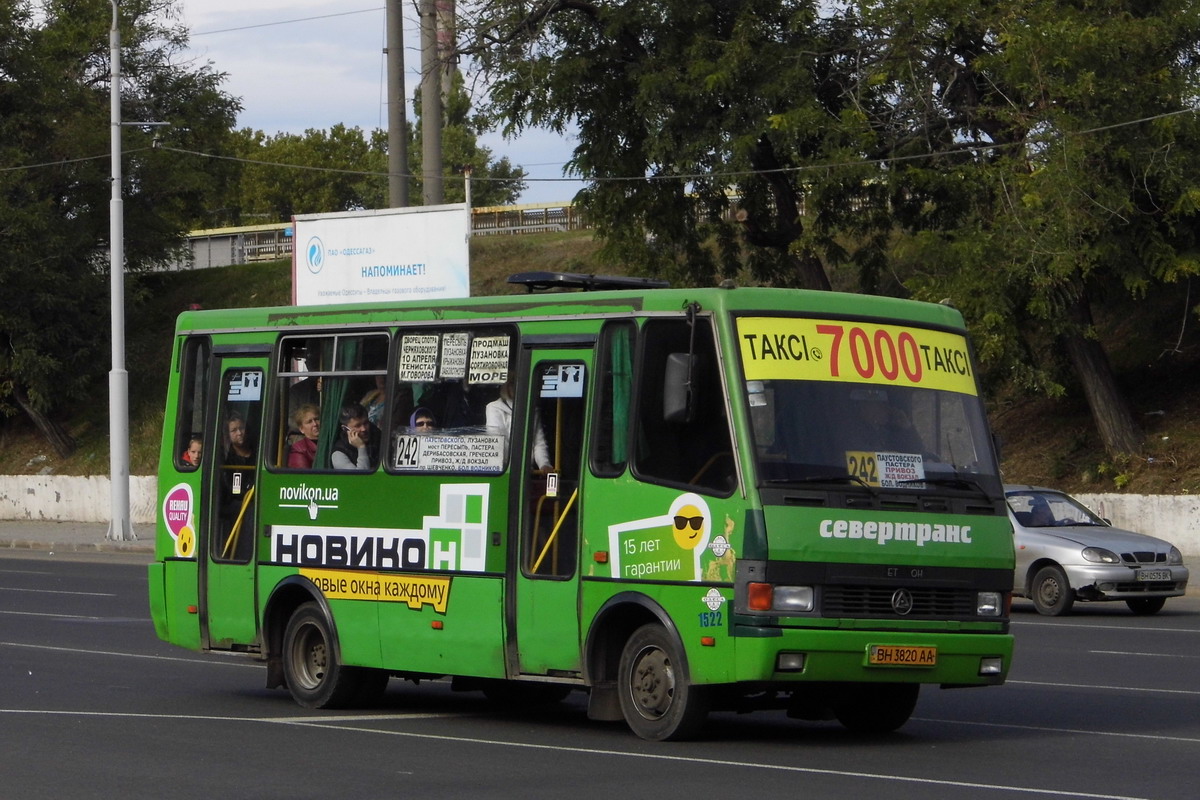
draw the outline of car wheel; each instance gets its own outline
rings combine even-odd
[[[1030,595],[1039,614],[1050,616],[1060,616],[1069,612],[1075,600],[1075,592],[1070,586],[1065,572],[1055,564],[1040,569],[1034,576]]]
[[[688,738],[696,733],[706,719],[708,708],[707,696],[704,687],[692,686],[685,673],[681,651],[674,639],[660,624],[647,624],[634,632],[623,649],[619,667],[619,699],[623,716],[631,730],[641,738],[653,741],[676,740]]]
[[[1149,597],[1147,598],[1141,598],[1127,599],[1125,602],[1132,612],[1138,615],[1151,615],[1156,613],[1164,607],[1166,601],[1166,597]]]
[[[856,684],[840,693],[832,703],[833,713],[840,723],[852,733],[867,735],[878,735],[895,731],[907,722],[915,708],[919,694],[920,684],[881,684]]]

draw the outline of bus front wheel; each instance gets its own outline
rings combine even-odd
[[[641,738],[654,741],[686,739],[695,734],[703,724],[709,710],[704,687],[691,685],[684,670],[680,647],[660,624],[647,624],[636,630],[626,643],[621,656],[619,668],[619,698],[623,716],[631,730]]]
[[[290,619],[284,633],[282,659],[285,678],[289,691],[299,705],[309,708],[341,708],[369,699],[380,686],[379,675],[386,682],[387,673],[375,674],[379,671],[344,666],[339,663],[333,642],[331,625],[318,603],[310,602],[299,606]]]

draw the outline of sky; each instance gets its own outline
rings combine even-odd
[[[385,59],[384,52],[386,19],[383,0],[181,0],[182,22],[191,30],[190,55],[228,75],[223,88],[243,104],[236,125],[261,130],[270,135],[281,132],[302,133],[308,128],[325,129],[339,123],[366,131],[387,126]],[[494,159],[507,156],[513,164],[523,167],[531,179],[519,203],[553,203],[569,201],[583,184],[574,180],[564,180],[562,168],[575,144],[570,138],[535,129],[509,141],[496,132],[482,136],[479,143],[491,149]],[[406,0],[404,25],[407,116],[413,121],[411,98],[419,83],[419,29],[412,0]]]

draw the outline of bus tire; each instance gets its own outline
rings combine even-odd
[[[893,732],[905,724],[914,712],[921,684],[911,683],[847,684],[832,703],[834,715],[845,728],[856,734],[875,735]]]
[[[680,647],[661,625],[652,623],[642,626],[633,633],[624,646],[619,664],[618,681],[620,706],[625,720],[632,731],[641,738],[652,741],[679,740],[693,736],[704,723],[708,710],[708,700],[705,688],[691,684],[684,668]]]
[[[298,607],[289,620],[283,638],[282,661],[286,684],[296,703],[307,708],[341,708],[353,704],[362,697],[361,691],[367,671],[345,666],[339,663],[333,642],[332,626],[317,602],[308,602]]]

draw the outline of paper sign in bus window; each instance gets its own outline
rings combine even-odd
[[[455,332],[442,335],[440,374],[441,379],[461,379],[465,377],[467,372],[468,342],[470,336],[465,332]]]
[[[509,337],[505,335],[476,337],[471,341],[468,384],[502,384],[507,380],[509,359]]]
[[[226,398],[227,402],[258,402],[261,398],[263,374],[259,371],[254,370],[231,374]]]
[[[856,451],[846,451],[847,473],[871,485],[883,488],[922,488],[921,483],[925,477],[924,463],[921,455],[913,453]]]
[[[585,369],[584,364],[560,364],[543,376],[540,394],[541,398],[579,398],[583,396]]]
[[[394,453],[393,468],[399,471],[498,473],[504,470],[504,437],[495,435],[473,435],[451,436],[423,434],[409,435],[397,435]]]
[[[399,361],[399,381],[404,382],[433,382],[436,377],[438,354],[438,335],[406,335],[401,338]]]

